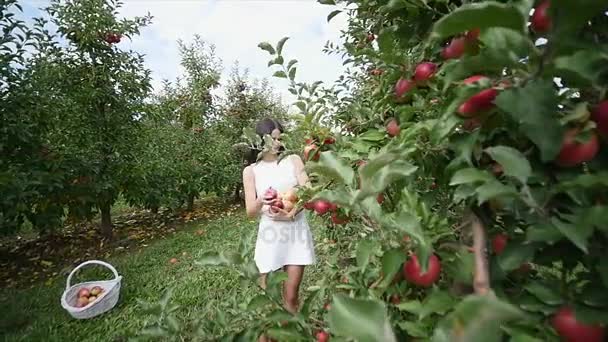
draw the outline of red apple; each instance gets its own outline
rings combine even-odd
[[[592,120],[596,123],[597,129],[600,133],[604,135],[608,135],[608,100],[606,100],[600,103],[599,103],[597,107],[592,111],[591,116]]]
[[[308,145],[312,144],[313,143],[313,139],[309,138],[305,139],[305,144]]]
[[[290,202],[296,203],[298,200],[298,198],[296,190],[292,188],[285,192],[285,193],[282,198],[287,201],[292,201]]]
[[[474,28],[476,29],[469,30],[465,35],[466,40],[470,43],[475,42],[477,41],[480,34],[480,29],[478,28]]]
[[[495,236],[492,240],[492,248],[495,254],[498,255],[502,254],[502,253],[506,246],[508,241],[508,237],[506,234],[500,233]]]
[[[92,295],[97,296],[103,292],[103,290],[100,286],[96,286],[92,288],[90,292],[91,294]]]
[[[400,98],[415,87],[415,83],[410,80],[402,78],[400,78],[395,85],[394,91],[397,98]]]
[[[88,302],[90,303],[94,302],[97,298],[96,296],[91,296],[89,297],[88,298]]]
[[[551,320],[551,324],[557,333],[564,341],[571,342],[603,342],[605,337],[605,329],[599,325],[586,324],[578,321],[572,309],[568,306],[564,306],[558,310]]]
[[[320,156],[317,146],[314,144],[308,144],[304,149],[304,158],[305,160],[309,160],[309,156],[312,154],[314,154],[314,156],[312,158],[313,161],[318,161]]]
[[[457,59],[461,57],[465,53],[467,42],[465,37],[454,37],[451,41],[441,52],[442,57],[446,60],[453,59]]]
[[[324,310],[329,311],[331,308],[331,304],[328,302],[324,304]]]
[[[472,96],[459,106],[458,113],[463,117],[469,118],[480,112],[490,109],[494,106],[494,100],[498,94],[498,90],[491,88],[480,91],[476,94]],[[480,75],[475,75],[464,80],[463,83],[466,84],[472,84],[479,81],[483,79],[487,79],[487,77]]]
[[[278,197],[278,193],[277,190],[271,187],[267,189],[264,195],[264,199],[267,200],[272,200],[277,198]]]
[[[304,203],[303,207],[308,210],[314,210],[315,206],[315,202],[309,202],[311,201]]]
[[[78,293],[78,297],[89,297],[91,294],[89,289],[87,288],[81,288]]]
[[[176,264],[178,262],[177,258],[172,258],[168,261],[172,264]]]
[[[381,204],[384,202],[384,195],[385,194],[381,193],[377,195],[377,201],[380,205]]]
[[[76,307],[80,308],[84,307],[88,305],[89,301],[87,297],[79,297],[77,300]]]
[[[318,331],[316,335],[317,342],[325,342],[329,341],[330,336],[328,335],[330,334],[324,331]]]
[[[389,136],[394,137],[399,135],[400,131],[400,127],[396,119],[391,119],[387,125],[386,128],[386,130]]]
[[[341,225],[346,223],[349,221],[348,217],[343,216],[336,212],[333,212],[331,216],[331,220],[333,224],[337,225]]]
[[[329,137],[325,138],[323,143],[326,145],[330,145],[335,143],[335,139],[332,137]]]
[[[283,209],[288,212],[290,212],[295,206],[294,202],[292,202],[288,200],[284,200],[283,203],[284,208]]]
[[[422,62],[416,66],[414,76],[413,78],[415,82],[419,83],[423,83],[430,79],[433,76],[437,69],[437,65],[435,63],[427,62]]]
[[[376,69],[378,68],[372,70],[371,69],[370,74],[374,76],[379,76],[383,74],[383,70],[381,69]]]
[[[546,33],[551,29],[552,25],[552,20],[550,16],[549,9],[551,2],[548,0],[544,0],[538,4],[535,8],[534,12],[531,18],[531,27],[534,32],[539,33]]]
[[[492,172],[496,177],[500,176],[504,173],[504,169],[502,165],[498,163],[494,163],[492,166]]]
[[[330,211],[332,207],[331,203],[325,200],[316,200],[314,204],[314,208],[315,212],[319,215],[323,215]]]
[[[440,275],[441,268],[441,264],[437,256],[433,254],[429,257],[427,272],[422,273],[421,266],[415,254],[412,254],[408,261],[404,265],[403,272],[405,279],[414,284],[423,287],[429,287],[433,284],[439,279]]]
[[[560,152],[555,162],[560,166],[565,167],[570,167],[575,166],[583,162],[591,161],[595,157],[599,150],[599,141],[596,133],[591,131],[591,138],[584,142],[580,143],[575,140],[578,133],[578,129],[574,128],[565,132]]]

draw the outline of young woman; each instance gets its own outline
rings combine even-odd
[[[309,185],[303,162],[298,155],[290,155],[278,162],[279,155],[284,149],[281,143],[281,135],[283,128],[281,124],[271,119],[265,119],[258,122],[256,126],[256,132],[259,136],[270,135],[273,141],[271,150],[264,153],[260,161],[255,160],[260,151],[256,150],[252,151],[251,159],[252,163],[243,170],[243,179],[247,216],[252,217],[260,217],[255,250],[255,262],[261,274],[261,286],[265,288],[267,272],[283,269],[289,277],[284,284],[283,294],[285,308],[291,312],[296,312],[298,308],[298,293],[305,266],[315,263],[315,255],[312,235],[304,212],[295,208],[290,211],[270,209],[271,202],[264,199],[265,192],[271,187],[280,193],[285,192],[296,187]]]

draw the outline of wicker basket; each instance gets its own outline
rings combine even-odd
[[[69,275],[67,281],[66,288],[61,298],[61,304],[64,309],[69,312],[72,317],[79,319],[87,319],[101,314],[113,308],[118,301],[122,277],[118,275],[116,269],[111,265],[105,262],[96,260],[91,260],[82,263],[75,268]],[[115,277],[111,280],[99,281],[93,281],[81,283],[75,285],[71,285],[71,278],[78,270],[87,265],[95,264],[105,266],[113,272]],[[103,291],[96,300],[83,307],[76,307],[78,292],[85,287],[90,288],[96,286],[102,287]]]

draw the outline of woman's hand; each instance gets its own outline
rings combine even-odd
[[[268,211],[268,216],[272,218],[273,220],[282,221],[293,221],[294,219],[295,212],[295,208],[291,210],[288,213],[286,210],[279,208],[274,207]]]

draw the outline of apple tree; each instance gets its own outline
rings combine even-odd
[[[240,307],[259,322],[239,334],[265,333],[281,340],[317,339],[375,341],[430,339],[434,341],[566,340],[603,341],[606,335],[608,270],[605,260],[608,235],[604,194],[608,185],[606,147],[607,5],[604,1],[472,1],[318,1],[336,7],[329,16],[348,15],[343,46],[328,44],[326,51],[343,54],[353,69],[338,82],[345,90],[330,102],[304,96],[297,98],[304,124],[318,115],[311,108],[333,114],[343,133],[336,142],[306,162],[314,187],[300,190],[300,202],[327,222],[326,237],[316,247],[336,250],[322,280],[307,291],[300,312],[292,315],[281,309],[273,286]],[[254,281],[256,272],[247,255],[225,252],[204,257],[202,264],[235,265],[244,277]],[[280,67],[274,76],[288,78],[297,95],[296,71],[278,62],[283,44],[259,44]],[[277,284],[286,276],[277,271]]]

